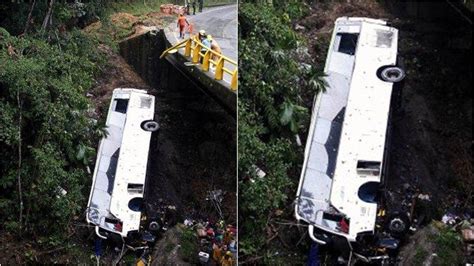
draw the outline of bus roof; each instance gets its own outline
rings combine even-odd
[[[318,95],[314,108],[305,153],[305,159],[297,196],[299,197],[296,212],[297,218],[305,220],[323,229],[345,235],[349,240],[354,240],[358,233],[370,231],[374,229],[377,208],[377,204],[362,200],[359,196],[361,186],[370,182],[380,182],[380,174],[372,175],[357,169],[364,165],[376,163],[381,170],[384,156],[386,134],[393,83],[383,82],[375,74],[381,66],[396,64],[398,30],[384,25],[385,21],[363,18],[339,18],[336,22],[326,63],[325,70],[329,87],[326,92]],[[334,212],[343,213],[349,221],[349,231],[344,233],[339,232],[331,221],[323,219],[324,212]],[[351,51],[351,42],[356,43]]]
[[[143,198],[143,188],[145,182],[151,133],[141,128],[141,123],[146,120],[154,120],[154,96],[147,94],[145,90],[127,89],[114,89],[106,123],[108,136],[102,139],[99,146],[88,207],[93,208],[99,212],[100,222],[91,221],[88,216],[88,221],[115,232],[113,226],[105,222],[104,218],[117,219],[123,222],[122,235],[126,236],[127,231],[138,230],[141,216],[141,212],[129,209],[129,201],[134,198]],[[129,184],[141,185],[142,189],[129,190]]]

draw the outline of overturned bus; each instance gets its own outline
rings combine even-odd
[[[367,262],[372,259],[357,248],[369,237],[373,241],[380,224],[378,220],[381,213],[385,212],[381,203],[381,189],[387,169],[388,147],[392,97],[395,83],[402,81],[405,76],[404,70],[397,65],[397,52],[398,30],[387,25],[386,21],[366,18],[353,18],[343,17],[336,20],[327,57],[325,68],[326,79],[328,86],[327,90],[316,97],[313,106],[311,121],[304,156],[304,162],[300,179],[295,207],[296,218],[309,224],[309,235],[316,242],[323,245],[338,239],[343,241],[348,250],[348,254],[363,257]],[[407,218],[391,215],[389,219],[384,221],[382,227],[388,224],[390,235],[384,235],[386,243],[391,243],[392,249],[398,245],[395,234],[404,232],[408,229]]]
[[[88,201],[86,217],[87,222],[94,225],[97,236],[105,239],[112,235],[119,236],[123,239],[133,233],[139,231],[141,225],[149,149],[151,133],[159,128],[158,123],[154,121],[155,97],[142,90],[123,88],[114,89],[106,122],[108,134],[100,142],[98,150],[90,196]]]

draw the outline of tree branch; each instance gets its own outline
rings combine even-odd
[[[42,30],[46,30],[51,21],[51,16],[54,3],[54,0],[50,0],[48,8],[48,10],[42,24]]]
[[[30,8],[26,22],[24,30],[22,34],[22,35],[26,35],[29,28],[32,17],[32,15],[36,2],[36,0],[33,0],[32,4],[31,4]]]

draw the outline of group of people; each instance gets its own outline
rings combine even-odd
[[[199,40],[203,45],[202,50],[201,48],[201,53],[205,53],[207,49],[210,49],[216,53],[213,53],[211,57],[214,61],[218,60],[222,52],[222,51],[216,40],[214,40],[212,36],[207,34],[206,34],[205,30],[200,30],[197,37]]]
[[[208,34],[206,34],[205,30],[200,30],[197,36],[197,40],[202,43],[201,53],[205,53],[209,49],[215,52],[211,56],[212,60],[216,62],[219,58],[222,52],[222,51],[216,40],[214,40],[212,36]],[[180,14],[177,23],[177,27],[179,28],[180,38],[184,40],[186,32],[186,27],[188,27],[190,36],[193,30],[192,31],[193,25],[189,23],[184,14]],[[202,63],[202,57],[201,60]]]
[[[186,12],[189,16],[190,14],[190,5],[192,6],[193,10],[193,15],[195,15],[196,11],[196,5],[198,5],[199,11],[197,12],[202,12],[203,6],[203,0],[198,0],[198,3],[196,3],[196,0],[192,0],[194,1],[190,3],[188,2],[186,6]]]
[[[184,38],[186,25],[187,23],[188,27],[192,27],[192,24],[189,23],[184,15],[184,14],[181,13],[178,18],[178,27],[180,30],[180,38]],[[188,15],[190,15],[190,5],[192,6],[193,10],[193,15],[197,14],[196,13],[196,3],[197,5],[198,4],[199,10],[198,12],[202,12],[203,6],[203,1],[205,0],[197,0],[198,1],[198,3],[197,4],[195,0],[192,1],[194,2],[190,3],[188,2],[185,7],[185,11],[184,12]],[[192,33],[192,30],[190,30],[190,33]]]
[[[237,232],[235,227],[231,225],[226,226],[223,220],[222,220],[215,223],[211,221],[208,221],[203,229],[205,230],[205,237],[208,242],[209,243],[207,247],[204,247],[204,250],[212,254],[211,259],[211,265],[215,265],[230,266],[235,265],[235,259],[237,255],[237,246],[235,237]]]

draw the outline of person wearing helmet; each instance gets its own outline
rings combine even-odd
[[[233,262],[232,253],[229,251],[228,250],[222,258],[220,262],[220,265],[225,266],[232,266],[233,264]]]
[[[211,35],[207,35],[202,41],[203,46],[202,49],[204,50],[211,49],[212,43],[212,37],[208,37]]]
[[[205,30],[203,30],[201,29],[198,34],[199,41],[201,42],[206,38],[206,34]]]
[[[204,35],[204,37],[201,41],[201,42],[203,46],[201,48],[201,53],[204,54],[208,51],[207,50],[211,49],[211,39],[210,39],[206,36],[210,36],[208,35]],[[203,63],[203,61],[204,57],[201,57],[201,63]]]
[[[213,40],[211,35],[207,35],[205,39],[202,42],[206,47],[211,48],[212,44],[212,42]]]
[[[180,34],[180,38],[184,39],[185,33],[185,28],[187,24],[189,27],[189,23],[186,18],[183,14],[180,14],[178,18],[177,25],[179,29]]]
[[[208,35],[208,39],[209,37],[211,41],[211,45],[210,48],[216,53],[213,53],[212,58],[215,61],[217,61],[220,57],[222,53],[222,51],[216,40],[212,39],[212,36]]]

